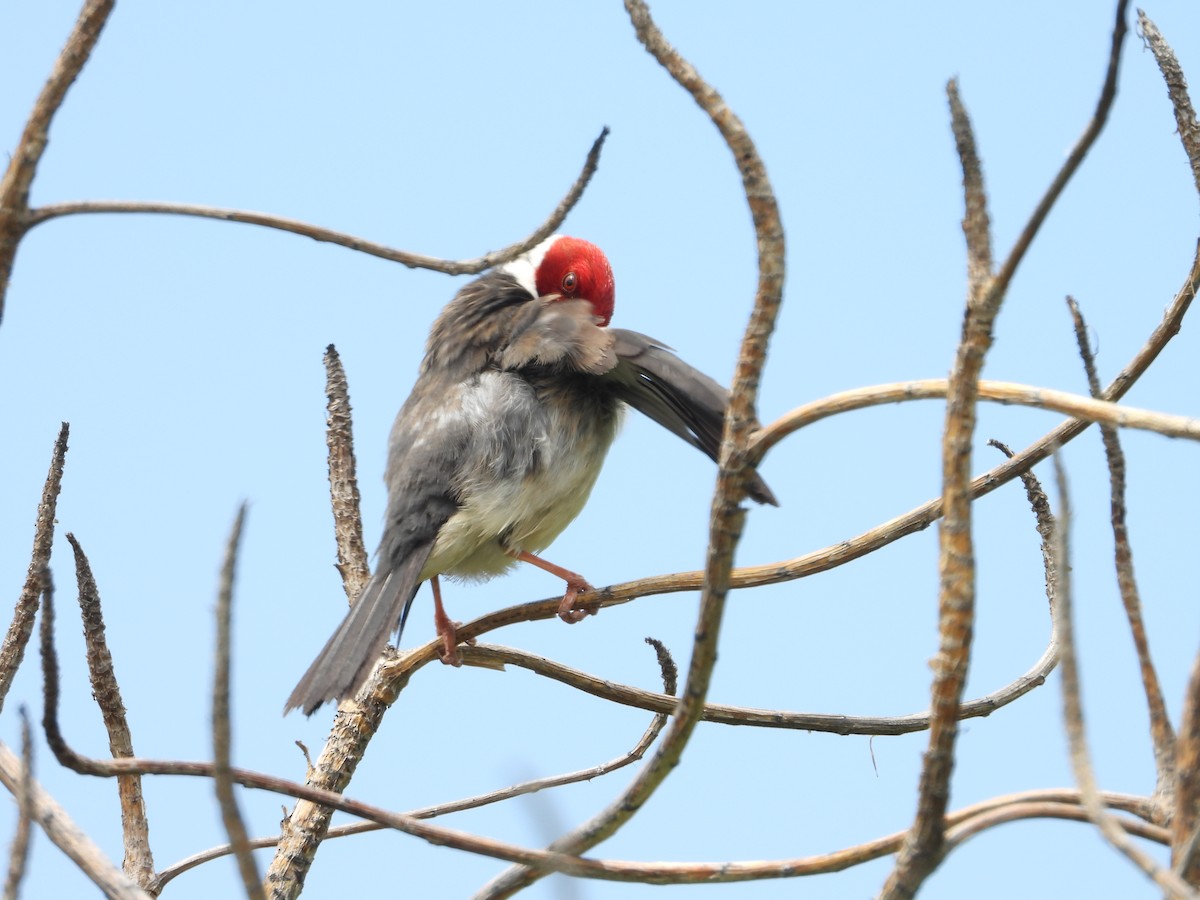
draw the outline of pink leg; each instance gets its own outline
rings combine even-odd
[[[461,656],[458,650],[457,625],[447,616],[442,603],[438,576],[434,575],[430,580],[434,598],[435,609],[434,613],[436,633],[442,638],[443,646],[441,661],[445,664],[456,666],[462,666]]]
[[[558,616],[564,621],[570,624],[578,622],[587,616],[596,614],[597,608],[576,608],[576,602],[579,594],[595,590],[591,584],[579,574],[558,566],[527,551],[511,552],[514,558],[534,565],[564,580],[567,588],[558,610]]]

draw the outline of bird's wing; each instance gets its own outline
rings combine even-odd
[[[376,569],[350,611],[294,689],[284,711],[299,708],[308,716],[326,701],[351,695],[362,685],[392,632],[400,636],[439,530],[458,508],[451,491],[460,453],[466,441],[466,425],[461,416],[452,415],[460,394],[455,385],[438,384],[437,377],[422,378],[398,416],[391,435],[388,466],[389,498],[383,541],[377,554]]]
[[[602,377],[612,384],[619,398],[708,455],[714,461],[718,460],[729,396],[728,391],[716,381],[682,360],[662,344],[642,334],[624,329],[608,328],[608,332],[613,336],[616,365]],[[777,498],[756,471],[747,481],[747,492],[756,502],[778,505]]]

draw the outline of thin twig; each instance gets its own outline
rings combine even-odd
[[[598,167],[600,152],[609,131],[605,127],[591,147],[579,176],[549,217],[527,237],[505,248],[472,259],[452,260],[404,251],[341,232],[298,220],[266,213],[182,203],[151,201],[109,201],[105,200],[75,201],[50,204],[31,210],[23,219],[27,229],[59,217],[81,214],[116,213],[171,214],[237,222],[271,228],[330,243],[407,266],[454,275],[475,274],[516,258],[550,236],[561,224],[580,198]]]
[[[1199,896],[1174,873],[1164,868],[1134,845],[1105,807],[1097,786],[1087,744],[1082,708],[1080,682],[1074,639],[1070,555],[1071,509],[1066,474],[1058,454],[1054,458],[1055,473],[1059,488],[1059,527],[1056,532],[1057,540],[1056,556],[1059,566],[1057,576],[1058,592],[1058,612],[1057,621],[1063,701],[1063,719],[1070,749],[1071,763],[1080,792],[1083,807],[1089,819],[1111,845],[1129,859],[1171,897],[1194,898]]]
[[[842,735],[899,735],[925,730],[929,726],[930,711],[882,717],[800,712],[706,703],[702,715],[703,721],[726,725],[809,731]],[[555,680],[602,699],[647,711],[671,714],[678,705],[675,697],[611,681],[522,650],[490,644],[462,648],[464,664],[497,668],[504,665],[514,665]],[[1027,672],[994,692],[960,704],[960,719],[988,716],[1044,683],[1057,661],[1052,643]]]
[[[34,816],[34,797],[33,754],[31,731],[27,712],[22,705],[20,709],[21,729],[21,773],[14,790],[18,808],[18,818],[14,836],[10,849],[8,869],[4,889],[4,900],[17,900],[28,860],[32,823]]]
[[[61,489],[69,429],[69,425],[63,422],[55,442],[49,471],[44,486],[35,523],[33,546],[27,576],[15,607],[13,617],[0,648],[0,711],[23,658],[25,650],[32,632],[42,588],[42,573],[49,564],[52,550],[57,499]]]
[[[230,674],[231,660],[231,610],[238,550],[247,508],[244,502],[240,507],[227,543],[224,562],[221,571],[216,614],[216,661],[213,688],[212,724],[213,740],[213,783],[224,826],[229,837],[246,896],[252,900],[265,900],[265,895],[249,842],[248,833],[238,807],[231,776]]]
[[[93,696],[101,712],[109,740],[110,752],[114,758],[135,756],[132,737],[112,659],[106,640],[105,626],[98,589],[88,560],[75,536],[68,532],[67,538],[73,549],[77,578],[79,603],[86,647],[86,655]],[[149,826],[140,776],[133,775],[118,777],[118,793],[121,812],[124,853],[123,870],[143,888],[147,890],[154,877],[154,865],[149,839]]]
[[[1110,476],[1110,518],[1114,539],[1114,559],[1119,590],[1137,655],[1142,683],[1147,701],[1156,771],[1156,794],[1163,814],[1161,824],[1168,820],[1174,807],[1175,773],[1175,734],[1168,715],[1159,680],[1150,651],[1133,564],[1133,557],[1127,524],[1126,489],[1126,462],[1117,429],[1101,423],[1100,430]],[[1067,302],[1073,321],[1077,343],[1091,394],[1099,396],[1101,388],[1084,318],[1074,297],[1068,297]]]
[[[30,226],[27,216],[30,190],[39,164],[49,141],[50,126],[68,91],[86,63],[113,8],[115,0],[87,0],[35,103],[0,184],[0,321],[3,317],[6,293],[19,243]]]
[[[1200,652],[1194,660],[1184,701],[1175,761],[1177,780],[1171,843],[1173,871],[1188,883],[1194,885],[1200,884]]]
[[[1057,562],[1055,556],[1055,533],[1057,522],[1051,510],[1048,498],[1038,478],[1031,472],[1026,472],[1020,476],[1037,523],[1036,528],[1041,539],[1041,551],[1043,559],[1045,589],[1051,618],[1052,632],[1047,654],[1056,654],[1057,650],[1053,620],[1056,613],[1056,584]],[[992,439],[987,443],[1011,459],[1014,455],[1013,451],[1001,441]]]
[[[1036,207],[997,274],[993,290],[1005,293],[1021,262],[1049,213],[1103,130],[1115,101],[1117,92],[1119,65],[1127,29],[1128,0],[1118,0],[1104,82],[1093,115]]]

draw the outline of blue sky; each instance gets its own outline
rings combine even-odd
[[[320,748],[330,715],[279,717],[283,699],[344,610],[326,499],[322,349],[336,343],[349,377],[368,546],[379,539],[385,435],[412,383],[429,323],[462,282],[278,232],[184,217],[78,216],[41,225],[21,244],[0,336],[6,475],[0,488],[0,581],[14,598],[23,582],[38,497],[60,421],[72,423],[55,555],[66,725],[81,751],[107,752],[70,607],[70,530],[91,556],[139,756],[205,759],[217,569],[237,505],[249,501],[235,610],[235,763],[300,780],[304,764],[292,741]],[[754,240],[735,167],[710,122],[640,47],[619,3],[241,4],[183,4],[122,2],[54,125],[32,202],[93,198],[172,200],[271,211],[433,256],[472,257],[522,238],[553,209],[603,125],[612,129],[596,179],[562,230],[603,246],[616,270],[616,324],[654,335],[718,379],[728,381],[755,289]],[[729,4],[659,0],[651,8],[667,36],[727,98],[757,140],[782,206],[790,253],[785,302],[763,380],[761,419],[848,387],[945,375],[954,355],[965,289],[960,176],[946,113],[945,80],[958,76],[984,161],[998,256],[1006,251],[1093,110],[1107,58],[1110,4]],[[1063,297],[1073,293],[1088,316],[1105,381],[1139,349],[1188,273],[1196,238],[1196,196],[1157,66],[1131,32],[1110,124],[1021,267],[1000,317],[985,376],[1086,392]],[[623,859],[704,860],[779,858],[833,851],[909,825],[925,735],[871,739],[701,725],[681,765],[638,817],[594,855]],[[894,716],[925,709],[936,634],[936,529],[930,528],[845,568],[731,598],[711,698],[719,702],[817,712]],[[402,811],[609,759],[634,743],[648,719],[521,673],[426,668],[401,696],[355,778],[350,794]],[[762,469],[783,506],[752,510],[737,560],[746,565],[790,558],[841,541],[924,502],[940,491],[940,403],[871,409],[815,425],[773,450]],[[603,585],[702,565],[714,466],[655,424],[631,415],[586,510],[545,555]],[[1088,432],[1064,451],[1076,509],[1074,566],[1086,708],[1101,786],[1141,794],[1154,787],[1143,700],[1112,572],[1106,475],[1098,433]],[[1198,489],[1192,444],[1129,432],[1130,527],[1151,642],[1176,722],[1200,624],[1194,589]],[[1156,896],[1150,884],[1080,824],[1026,821],[987,833],[955,852],[922,897]],[[1049,631],[1037,538],[1022,491],[1012,484],[976,505],[981,595],[970,695],[986,694],[1023,672],[1041,653]],[[1026,788],[1070,785],[1056,678],[1012,706],[963,726],[952,807]],[[547,621],[488,635],[615,680],[653,688],[658,674],[642,637],[660,637],[685,665],[697,606],[695,595],[667,595],[612,609],[574,628]],[[500,866],[388,833],[329,843],[318,855],[307,897],[394,889],[466,897]],[[9,149],[78,11],[72,3],[48,0],[0,12],[0,130]],[[536,847],[600,808],[629,780],[628,772],[444,822]],[[145,784],[158,867],[224,840],[208,784],[158,779]],[[61,772],[40,745],[37,775],[83,827],[119,860],[115,785]],[[1127,399],[1132,405],[1196,416],[1196,336],[1188,326]],[[718,897],[871,896],[891,869],[886,860],[813,880],[704,888]],[[558,591],[558,581],[530,568],[486,585],[447,586],[448,610],[459,619]],[[981,410],[975,470],[995,464],[989,436],[1023,447],[1059,421],[1047,412],[993,407]],[[1200,7],[1178,0],[1146,7],[1196,81],[1200,72]],[[26,896],[78,896],[86,882],[37,834]],[[226,859],[177,880],[166,894],[180,899],[230,895],[236,871]],[[17,704],[40,710],[40,679],[28,662],[7,699],[0,739],[17,744]],[[529,897],[639,897],[650,889],[550,879]],[[251,833],[272,833],[281,817],[278,797],[242,794]],[[432,633],[428,594],[420,594],[405,641]],[[0,818],[0,845],[7,845],[15,813]]]

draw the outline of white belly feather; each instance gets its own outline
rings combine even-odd
[[[480,437],[469,446],[458,484],[461,507],[440,529],[432,552],[422,572],[422,580],[438,573],[464,579],[484,579],[502,573],[516,563],[508,551],[539,552],[548,546],[582,510],[595,483],[619,422],[619,405],[598,416],[589,404],[544,403],[527,381],[509,372],[487,372],[463,391],[461,408],[476,422],[472,432]]]

